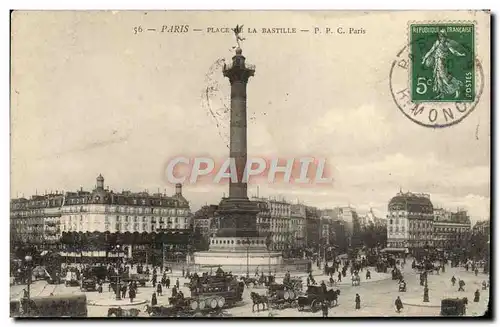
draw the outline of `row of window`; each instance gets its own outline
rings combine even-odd
[[[250,240],[250,244],[245,243],[245,241],[240,240],[236,240],[236,242],[233,240],[224,240],[212,239],[211,242],[211,244],[230,245],[234,244],[241,245],[250,245],[265,244],[265,241],[263,240]]]
[[[94,224],[92,228],[89,223],[85,224],[77,224],[75,223],[70,225],[62,225],[60,229],[64,232],[81,231],[88,231],[92,229],[96,229],[97,230],[102,229],[98,227],[104,226],[104,231],[136,232],[147,232],[155,230],[154,226],[151,226],[145,223],[123,224],[114,224],[106,223]],[[172,229],[185,229],[186,227],[185,225],[177,224],[170,227]],[[160,229],[164,229],[161,226]]]
[[[436,227],[435,230],[437,232],[456,232],[454,233],[467,232],[468,230],[468,228],[464,227]]]
[[[156,224],[157,222],[161,225],[162,224],[179,224],[177,223],[183,224],[189,220],[187,218],[171,217],[141,217],[133,216],[135,217],[123,216],[116,216],[116,219],[112,216],[104,216],[104,222],[108,223],[112,221],[119,222],[126,222],[124,223],[132,222],[136,223],[139,222]],[[63,217],[63,220],[70,222],[79,221],[83,221],[84,216],[80,215],[81,216],[69,216]],[[87,217],[85,215],[85,221],[88,221]],[[98,222],[97,218],[95,221]]]
[[[189,213],[189,210],[185,209],[161,208],[152,208],[119,206],[104,206],[104,212],[130,213],[133,214],[146,214],[144,213],[153,214],[160,214],[181,215],[185,215]],[[93,206],[71,206],[62,208],[62,212],[67,212],[71,213],[76,212],[80,212],[99,211]]]

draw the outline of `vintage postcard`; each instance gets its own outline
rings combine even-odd
[[[13,11],[11,15],[11,100],[10,317],[154,317],[295,318],[463,316],[481,317],[490,314],[490,69],[490,11]]]

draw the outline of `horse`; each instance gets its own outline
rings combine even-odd
[[[114,316],[115,317],[136,317],[139,315],[140,311],[140,310],[134,308],[130,309],[123,309],[120,307],[116,307],[112,308],[109,308],[108,311],[108,315],[106,316],[110,317]]]
[[[265,310],[267,305],[267,309],[269,309],[268,297],[264,295],[261,295],[257,293],[253,292],[251,292],[251,298],[253,302],[252,311],[253,312],[254,312],[254,308],[256,304],[257,306],[258,313],[260,310],[260,304],[264,305],[263,306],[263,310]]]
[[[144,310],[149,316],[164,317],[169,317],[174,316],[175,311],[173,307],[155,306],[146,305],[144,309]]]
[[[338,304],[338,298],[340,294],[340,290],[339,289],[337,290],[328,290],[326,294],[326,298],[328,302],[329,301],[332,306],[337,306]]]

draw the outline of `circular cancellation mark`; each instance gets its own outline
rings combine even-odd
[[[457,124],[467,117],[475,108],[481,97],[484,86],[484,76],[482,66],[477,57],[474,62],[475,66],[475,87],[476,93],[474,101],[468,102],[413,102],[411,98],[410,82],[411,58],[409,51],[411,45],[407,45],[399,52],[391,64],[390,73],[390,80],[389,84],[393,100],[404,115],[412,121],[424,127],[437,128],[447,127]]]

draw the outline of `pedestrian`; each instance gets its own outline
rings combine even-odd
[[[153,285],[153,288],[157,283],[157,275],[155,274],[154,273],[151,281]]]
[[[161,283],[158,283],[157,286],[157,290],[158,296],[162,296],[162,287]]]
[[[166,288],[170,288],[170,278],[167,276],[165,283]]]
[[[134,287],[132,287],[129,289],[129,293],[130,303],[132,303],[136,295],[136,291],[135,291]]]
[[[371,279],[371,273],[369,269],[367,269],[366,273],[366,277],[367,281],[369,279]]]
[[[480,298],[480,294],[479,289],[477,289],[474,294],[474,302],[479,302]]]
[[[474,273],[475,271],[475,276],[478,276],[478,268],[475,268]]]
[[[452,276],[451,281],[452,282],[452,286],[455,286],[456,280],[455,276]]]
[[[178,277],[176,280],[176,287],[179,288],[180,288],[180,283]]]
[[[185,270],[183,266],[182,268],[182,276],[184,279],[185,275]]]
[[[103,287],[102,280],[99,280],[98,285],[98,293],[102,293],[103,291]]]
[[[310,284],[310,280],[308,276],[307,278],[307,285],[309,288]]]
[[[339,270],[338,277],[338,281],[341,282],[342,280],[342,275],[340,271]]]
[[[176,289],[175,284],[172,289],[171,297],[174,298],[177,296],[177,287]]]
[[[127,289],[127,285],[123,285],[122,288],[122,298],[125,298],[126,297]]]
[[[324,318],[328,318],[328,309],[329,311],[328,303],[325,301],[323,301],[321,305],[322,309],[322,313],[323,313],[322,317]]]
[[[460,280],[459,283],[459,287],[458,291],[466,291],[464,290],[465,282],[462,280]]]
[[[321,286],[320,284],[323,294],[326,294],[327,292],[327,287],[324,280],[321,282]]]
[[[157,299],[156,293],[154,292],[153,292],[151,300],[151,306],[156,306],[158,302]]]
[[[360,309],[360,305],[361,301],[359,294],[356,294],[355,301],[355,308],[356,310]]]
[[[395,302],[395,304],[398,314],[403,309],[403,305],[401,300],[399,296],[398,296]]]
[[[164,273],[161,280],[162,287],[163,285],[165,288],[166,284],[166,276]]]

